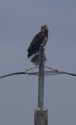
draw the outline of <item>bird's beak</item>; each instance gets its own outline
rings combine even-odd
[[[45,30],[49,31],[48,30],[48,26],[46,24]]]

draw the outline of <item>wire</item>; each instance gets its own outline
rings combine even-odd
[[[37,69],[39,67],[35,67],[27,69],[25,71],[21,72],[17,72],[4,75],[0,76],[0,79],[10,76],[19,75],[24,75],[22,74],[26,75],[24,74],[37,76],[39,75],[39,72],[34,72],[36,71],[33,72],[34,69]],[[46,76],[50,76],[55,75],[64,74],[74,76],[76,76],[76,74],[72,73],[64,72],[65,71],[60,71],[56,69],[54,69],[50,67],[45,66],[45,68],[47,68],[51,70],[49,71],[45,71],[44,74]],[[28,71],[32,71],[32,72],[30,72]]]
[[[45,66],[45,68],[49,68],[47,69],[54,71],[58,71],[58,69],[50,68],[52,67]]]
[[[72,73],[65,72],[61,71],[63,72],[59,72],[59,74],[64,74],[74,76],[76,76],[76,74]]]
[[[39,67],[37,66],[35,67],[33,67],[25,70],[25,72],[27,72],[31,70],[36,69]]]
[[[22,72],[17,72],[4,75],[0,76],[0,79],[10,76],[17,75],[21,75],[26,74],[31,75],[33,73],[27,71],[29,71],[37,68],[39,67],[34,67],[32,68],[27,69]]]
[[[17,75],[29,74],[30,76],[30,73],[20,72],[14,72],[16,73],[12,73],[0,76],[0,79],[10,76]]]

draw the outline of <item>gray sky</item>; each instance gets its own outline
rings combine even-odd
[[[49,39],[46,48],[47,60],[46,65],[51,67],[70,72],[75,73],[76,73],[76,18],[76,0],[41,0],[0,0],[0,75],[1,75],[17,71],[22,71],[28,68],[33,67],[33,65],[27,58],[27,49],[31,41],[35,34],[39,32],[42,25],[47,24],[49,28]],[[5,79],[1,79],[0,82],[0,125],[17,125],[34,124],[34,111],[37,107],[38,85],[38,78],[33,76],[12,76],[14,77],[9,77]],[[45,77],[45,101],[44,105],[49,111],[49,125],[76,125],[76,77],[74,77],[63,75],[58,75],[60,76]]]

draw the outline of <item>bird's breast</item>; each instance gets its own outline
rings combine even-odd
[[[41,44],[40,45],[40,46],[44,46],[46,43],[48,39],[47,35],[43,40]]]

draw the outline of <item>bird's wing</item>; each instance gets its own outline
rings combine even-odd
[[[42,43],[45,36],[44,34],[43,36],[41,32],[39,32],[33,39],[30,45],[30,46],[39,45]]]

